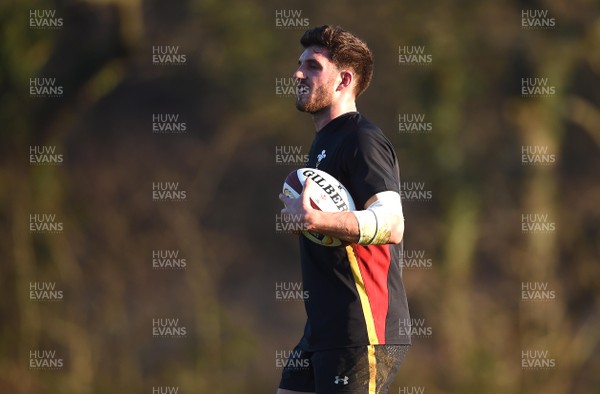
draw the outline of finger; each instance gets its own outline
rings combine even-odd
[[[310,197],[312,189],[312,179],[308,178],[306,178],[304,186],[301,197],[302,199],[302,204],[305,206],[310,206]]]

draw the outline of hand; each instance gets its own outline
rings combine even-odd
[[[313,181],[309,178],[307,178],[301,195],[297,198],[291,198],[286,196],[282,193],[279,194],[279,198],[285,206],[281,211],[281,215],[288,215],[292,217],[294,221],[298,221],[304,224],[307,230],[309,230],[314,220],[315,212],[320,212],[312,207],[310,197],[312,193],[312,189],[314,188]]]

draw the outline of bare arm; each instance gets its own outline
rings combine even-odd
[[[359,242],[360,236],[360,228],[359,223],[355,214],[351,212],[325,212],[312,208],[310,201],[310,196],[312,188],[312,179],[307,179],[302,193],[299,198],[295,199],[289,198],[282,194],[278,196],[285,206],[280,213],[285,214],[290,214],[301,218],[301,219],[306,226],[307,230],[331,236],[348,242],[355,243]],[[401,205],[389,211],[389,215],[386,219],[389,223],[389,228],[390,232],[389,239],[386,243],[398,243],[402,240],[404,229],[404,219],[402,214]],[[379,193],[372,196],[365,204],[364,208],[365,210],[378,201]]]

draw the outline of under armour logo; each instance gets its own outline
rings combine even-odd
[[[326,150],[322,150],[322,151],[317,157],[318,161],[317,162],[316,167],[318,167],[321,161],[327,156],[326,154]]]
[[[334,382],[336,385],[342,383],[343,385],[347,385],[349,380],[349,377],[347,376],[343,376],[345,377],[341,378],[338,376],[336,376]]]

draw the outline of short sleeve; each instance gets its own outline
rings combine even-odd
[[[345,185],[349,190],[355,202],[357,209],[362,210],[367,200],[377,193],[385,191],[394,191],[399,193],[399,182],[397,158],[391,144],[380,130],[372,128],[359,128],[346,139],[344,146],[344,157],[345,169],[344,173]]]

